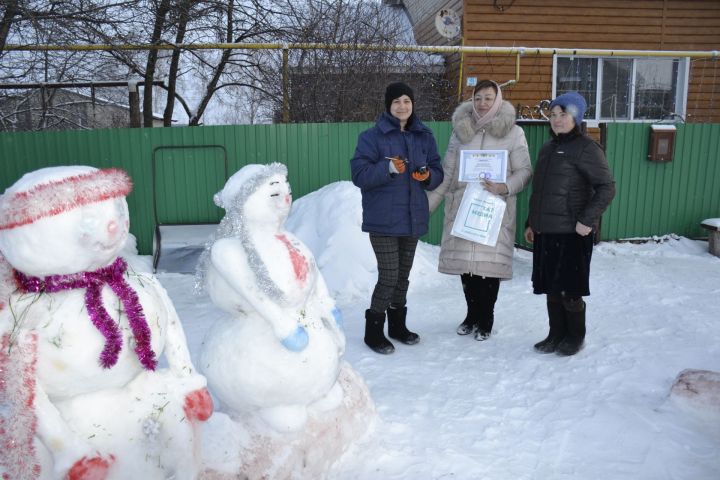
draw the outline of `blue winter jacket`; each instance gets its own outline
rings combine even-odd
[[[363,218],[362,231],[380,235],[420,237],[428,232],[429,214],[428,202],[425,190],[434,190],[443,181],[443,171],[435,140],[432,131],[427,127],[413,114],[405,131],[401,131],[398,119],[385,112],[377,119],[375,126],[362,132],[359,136],[354,156],[351,161],[352,182],[361,189],[362,195]],[[404,174],[390,174],[388,157],[400,156],[408,161]],[[424,182],[413,180],[410,174],[424,165],[430,170],[430,178]]]

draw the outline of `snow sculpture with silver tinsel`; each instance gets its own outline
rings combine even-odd
[[[126,198],[133,186],[124,170],[74,166],[45,168],[25,175],[0,196],[0,284],[0,429],[2,433],[1,478],[128,479],[195,478],[202,464],[199,422],[211,416],[212,404],[203,377],[194,371],[181,324],[165,290],[151,274],[132,271],[118,255],[128,236],[129,222]],[[156,368],[163,353],[169,368]]]
[[[258,415],[276,431],[287,432],[300,430],[307,420],[308,408],[331,409],[340,404],[344,395],[337,381],[346,340],[340,326],[341,318],[312,254],[304,244],[284,227],[292,202],[286,167],[278,162],[267,165],[247,165],[234,174],[215,198],[215,202],[227,211],[199,263],[197,288],[206,290],[214,303],[231,315],[220,321],[209,331],[204,343],[199,362],[213,393],[227,409],[239,415]]]

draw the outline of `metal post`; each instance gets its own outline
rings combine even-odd
[[[127,84],[129,93],[130,121],[130,128],[137,128],[141,127],[141,117],[139,99],[139,95],[137,85],[137,80],[129,80]]]
[[[288,70],[289,58],[289,49],[286,45],[283,48],[283,67],[282,71],[283,93],[282,123],[290,123],[289,92],[289,74]]]

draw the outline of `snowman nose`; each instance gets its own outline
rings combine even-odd
[[[108,233],[113,234],[117,233],[118,229],[118,225],[116,221],[113,220],[109,222],[108,221],[107,228]]]

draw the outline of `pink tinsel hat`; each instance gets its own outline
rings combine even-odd
[[[0,197],[0,231],[14,228],[32,223],[39,219],[56,215],[80,206],[128,195],[132,189],[131,179],[125,171],[116,168],[98,169],[91,167],[50,167],[27,174],[6,190]]]

